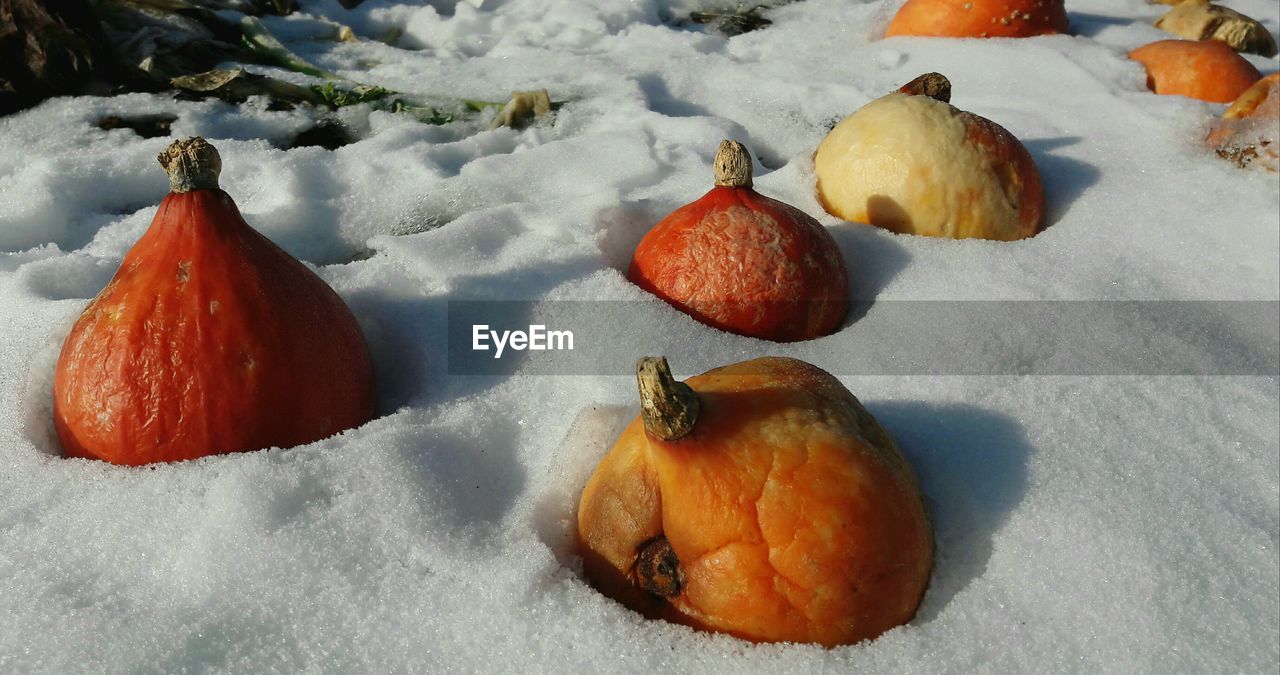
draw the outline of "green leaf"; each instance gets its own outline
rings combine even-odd
[[[319,78],[333,80],[342,80],[341,76],[317,67],[295,54],[286,47],[255,17],[245,16],[239,23],[242,33],[242,43],[255,53],[286,69]]]
[[[382,87],[359,85],[345,89],[337,87],[333,82],[322,85],[314,85],[310,88],[332,107],[337,108],[376,101],[386,97],[391,91]]]

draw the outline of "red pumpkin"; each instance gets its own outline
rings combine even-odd
[[[176,141],[158,158],[169,174],[172,191],[161,204],[149,229],[126,255],[116,275],[83,312],[63,344],[54,381],[54,422],[66,455],[129,465],[185,460],[213,454],[293,446],[318,440],[370,420],[374,406],[372,369],[368,349],[354,317],[338,295],[314,273],[246,224],[230,196],[217,186],[221,162],[216,150],[201,138]]]
[[[1068,17],[1062,0],[909,0],[894,17],[886,31],[885,37],[900,36],[964,37],[982,38],[995,37],[1020,38],[1068,32]]]
[[[673,212],[655,226],[636,247],[627,278],[705,324],[738,334],[782,342],[805,340],[829,334],[839,326],[847,310],[847,271],[841,252],[826,229],[810,216],[789,205],[758,194],[752,189],[751,158],[740,142],[723,141],[715,160],[716,186],[699,199]]]

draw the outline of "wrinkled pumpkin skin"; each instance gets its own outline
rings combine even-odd
[[[1250,63],[1225,43],[1217,40],[1195,41],[1174,39],[1157,41],[1132,50],[1128,56],[1143,65],[1148,75],[1148,88],[1158,95],[1180,95],[1208,102],[1231,103],[1262,78],[1261,73]]]
[[[992,38],[1000,37],[1019,38],[1068,32],[1068,17],[1062,0],[909,0],[897,13],[886,30],[885,37],[910,36]]]
[[[763,358],[719,368],[685,381],[698,393],[702,408],[692,435],[670,443],[647,433],[639,417],[631,423],[593,474],[581,498],[577,530],[586,576],[604,594],[645,615],[762,642],[793,641],[835,646],[872,638],[912,619],[927,585],[933,561],[932,531],[914,472],[887,433],[836,378],[805,362],[784,358]],[[660,535],[668,538],[684,572],[684,588],[678,596],[664,599],[639,588],[632,572],[640,546]]]
[[[201,189],[182,194],[170,193],[161,204],[150,228],[126,255],[117,274],[84,311],[66,339],[57,366],[54,385],[54,421],[66,455],[130,465],[187,460],[211,454],[294,446],[318,440],[368,421],[374,412],[373,379],[368,349],[356,321],[341,299],[315,274],[246,224],[231,198],[219,189]]]
[[[637,247],[627,274],[628,279],[703,323],[733,333],[781,342],[805,340],[828,335],[840,326],[848,307],[847,269],[838,246],[825,228],[810,216],[785,203],[760,195],[751,188],[716,186],[696,201],[677,209],[652,228]]]

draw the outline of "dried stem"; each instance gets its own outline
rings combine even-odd
[[[184,193],[198,189],[218,189],[219,185],[218,180],[221,169],[221,161],[217,150],[201,137],[192,137],[174,141],[166,149],[158,155],[157,159],[168,175],[172,193]]]
[[[751,188],[753,184],[752,175],[752,164],[751,157],[744,145],[736,141],[725,140],[720,143],[714,162],[715,176],[715,184],[719,186]]]
[[[672,375],[665,357],[642,357],[637,363],[637,379],[641,404],[641,414],[646,430],[651,434],[663,440],[674,441],[684,437],[691,433],[696,423],[700,407],[698,396],[688,385],[676,381]]]
[[[686,581],[675,551],[665,536],[660,535],[640,545],[633,569],[635,583],[645,590],[662,598],[672,598],[680,595]]]
[[[922,95],[948,104],[951,97],[951,84],[945,76],[935,72],[931,72],[919,76],[899,89],[900,93],[911,95]]]

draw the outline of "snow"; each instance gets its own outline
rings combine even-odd
[[[645,0],[433,0],[415,5],[373,0],[346,12],[333,0],[302,0],[304,14],[264,21],[295,52],[350,79],[406,92],[490,100],[544,86],[564,105],[551,126],[485,131],[482,119],[435,127],[358,106],[339,113],[363,138],[338,150],[282,149],[316,114],[140,94],[56,99],[0,122],[0,671],[690,671],[1274,671],[1280,663],[1280,393],[1274,334],[1239,333],[1251,374],[1160,375],[1183,354],[1222,346],[1183,345],[1152,371],[1121,360],[1114,375],[1074,376],[1026,341],[965,350],[944,327],[918,322],[907,354],[956,355],[941,373],[892,366],[894,356],[864,345],[893,345],[897,300],[1181,300],[1280,301],[1280,183],[1274,174],[1236,169],[1198,144],[1223,106],[1147,93],[1141,68],[1123,53],[1165,35],[1149,24],[1167,8],[1135,0],[1068,0],[1075,35],[1016,40],[877,39],[898,1],[805,0],[770,12],[771,28],[729,39],[667,19],[710,2]],[[829,650],[806,645],[758,645],[640,618],[592,590],[579,575],[570,527],[579,490],[635,407],[633,358],[663,350],[680,377],[762,354],[798,355],[837,374],[895,436],[920,474],[937,530],[938,564],[917,619],[869,643]],[[168,186],[153,157],[168,141],[92,126],[103,114],[173,113],[173,134],[207,136],[223,154],[223,184],[251,224],[312,266],[345,298],[365,328],[378,372],[379,419],[312,445],[131,470],[60,457],[50,418],[52,369],[65,332],[147,226]],[[930,69],[952,78],[954,105],[994,119],[1024,141],[1045,177],[1050,228],[1019,243],[929,240],[836,221],[817,205],[810,156],[831,122]],[[837,334],[801,345],[776,345],[716,332],[649,298],[622,277],[630,251],[652,222],[711,187],[711,158],[721,138],[742,139],[756,156],[756,189],[805,210],[830,228],[850,264],[852,295],[871,307]],[[637,339],[610,346],[619,363],[595,375],[546,376],[531,352],[497,376],[451,375],[446,350],[449,303],[467,300],[593,300],[595,319]],[[1277,32],[1280,16],[1272,0],[1226,2]],[[328,21],[346,23],[368,41],[330,43]],[[1163,344],[1156,329],[1136,321],[1133,344]],[[1278,60],[1249,56],[1267,74]]]

